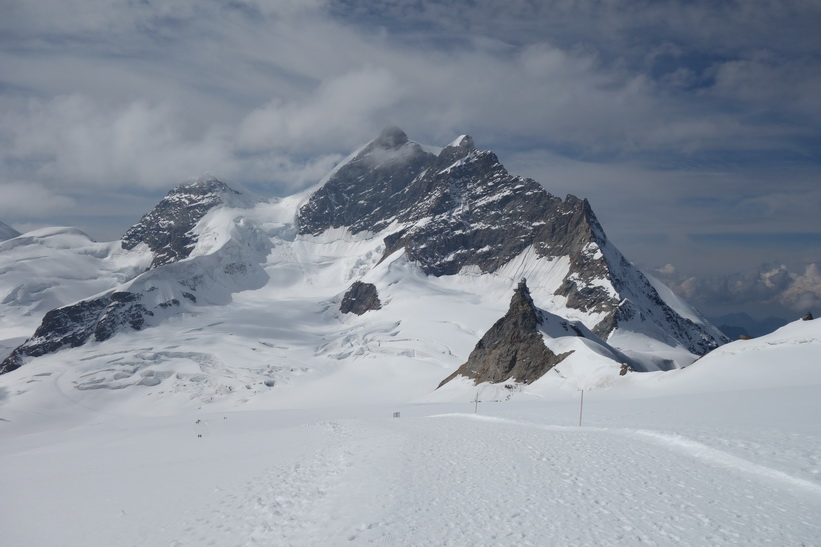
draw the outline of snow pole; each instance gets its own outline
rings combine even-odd
[[[584,391],[582,388],[581,393],[580,409],[579,420],[579,425],[581,428],[582,424],[583,407],[584,395]]]
[[[478,407],[479,397],[478,399],[479,393],[477,392],[474,400],[475,404],[474,414],[477,414],[478,412]]]

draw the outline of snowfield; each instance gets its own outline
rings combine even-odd
[[[43,229],[0,242],[0,357],[5,358],[32,334],[50,309],[83,301],[78,319],[49,321],[0,378],[0,544],[11,546],[264,546],[691,545],[821,545],[821,321],[797,321],[766,337],[727,344],[696,360],[715,327],[658,282],[646,279],[610,244],[587,247],[589,257],[607,257],[620,283],[624,318],[605,341],[590,332],[609,312],[570,306],[560,287],[572,270],[569,256],[542,257],[532,244],[491,273],[467,265],[454,275],[431,276],[401,248],[384,257],[392,225],[354,233],[344,226],[298,235],[295,210],[316,188],[277,201],[235,197],[217,181],[202,180],[191,195],[173,192],[155,217],[194,238],[190,247],[152,246],[168,234],[161,230],[136,244],[98,243],[74,228]],[[480,384],[460,376],[437,390],[437,386],[464,362],[484,333],[504,314],[522,277],[543,314],[540,329],[545,345],[557,353],[573,352],[532,384]],[[380,302],[362,315],[341,313],[340,302],[356,280],[374,286]],[[205,203],[227,194],[228,198],[190,225],[162,217],[181,203]],[[616,281],[600,276],[589,281],[596,290],[615,290]],[[80,346],[64,333],[83,335]],[[59,351],[47,347],[54,333]],[[109,318],[111,330],[96,331]]]
[[[325,404],[310,408],[263,408],[265,398],[240,409],[215,404],[185,405],[173,397],[152,408],[152,385],[119,390],[66,390],[58,375],[23,368],[0,378],[0,510],[4,545],[76,546],[238,545],[819,545],[821,536],[821,321],[795,322],[764,338],[730,343],[683,370],[628,375],[620,385],[585,391],[583,422],[579,427],[580,394],[548,384],[510,390],[500,386],[457,386],[449,393],[432,392],[423,403],[397,399],[395,404],[351,404],[371,400],[368,383],[342,382],[339,397],[325,390]],[[41,386],[20,397],[13,391],[36,382]],[[479,393],[478,414],[472,400]]]

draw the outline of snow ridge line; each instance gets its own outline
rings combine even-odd
[[[563,431],[594,432],[624,435],[655,443],[708,463],[745,473],[760,478],[774,480],[806,490],[821,497],[821,486],[812,482],[766,466],[749,461],[726,452],[676,434],[669,434],[651,430],[637,429],[616,429],[597,427],[588,427],[549,425],[510,419],[460,413],[434,415],[430,418],[442,418],[446,417],[463,418],[516,425],[554,431]]]

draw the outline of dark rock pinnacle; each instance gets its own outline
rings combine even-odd
[[[541,320],[539,310],[535,307],[525,280],[522,280],[514,293],[507,313],[491,327],[477,344],[466,362],[439,384],[438,388],[458,376],[463,376],[473,379],[476,384],[485,382],[496,383],[512,380],[522,383],[532,383],[572,353],[572,352],[557,355],[545,346],[539,327]]]

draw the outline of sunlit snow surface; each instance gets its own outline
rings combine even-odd
[[[396,404],[354,404],[374,399],[371,386],[386,384],[347,376],[308,392],[307,400],[253,398],[257,411],[192,400],[188,390],[160,395],[157,389],[168,381],[121,390],[78,391],[75,377],[41,364],[0,377],[0,510],[4,544],[109,546],[204,545],[818,545],[821,531],[821,320],[792,323],[765,338],[731,343],[682,371],[626,375],[615,388],[586,390],[580,428],[580,393],[547,388],[512,392],[502,387],[455,386],[446,398],[462,398],[458,403],[399,403],[400,389],[382,395],[385,402],[397,396]],[[192,355],[155,356],[157,350],[146,348],[145,362],[197,361]],[[230,334],[212,337],[225,354],[252,355],[228,344]],[[243,389],[237,372],[234,389]],[[381,337],[390,342],[388,325]],[[72,350],[79,364],[83,352]]]
[[[383,259],[382,235],[333,230],[316,237],[296,237],[293,215],[303,195],[246,209],[216,208],[197,225],[197,243],[188,259],[137,276],[152,260],[143,248],[126,253],[115,244],[98,244],[71,228],[39,232],[3,242],[1,289],[7,295],[0,318],[0,339],[7,347],[32,332],[47,309],[118,288],[155,286],[170,299],[180,278],[199,279],[201,298],[155,326],[34,359],[0,378],[0,545],[132,545],[816,545],[821,543],[821,320],[793,323],[764,338],[725,345],[683,370],[619,375],[617,356],[594,339],[568,336],[549,317],[544,342],[556,352],[575,352],[533,385],[479,385],[460,377],[437,390],[438,383],[461,365],[484,332],[506,312],[514,286],[525,276],[537,306],[589,326],[600,318],[567,308],[555,291],[569,271],[566,258],[540,259],[529,249],[493,275],[470,270],[438,278],[425,276],[401,251]],[[356,279],[376,285],[383,309],[356,316],[339,313],[341,296]],[[618,332],[607,342],[691,362],[688,352],[639,331]],[[681,302],[672,304],[696,322],[700,317]],[[580,388],[585,390],[583,426],[579,426]]]

